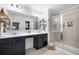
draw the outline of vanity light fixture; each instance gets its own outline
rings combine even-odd
[[[3,9],[3,7],[0,11],[0,33],[3,26],[3,29],[4,27],[3,31],[4,33],[6,29],[10,24],[10,19],[6,14]],[[4,25],[1,25],[2,24]]]
[[[7,25],[10,25],[10,19],[5,13],[3,9],[3,7],[0,12],[0,22],[1,22]]]

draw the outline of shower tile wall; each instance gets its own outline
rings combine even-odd
[[[63,14],[63,23],[65,23],[65,27],[63,27],[63,43],[67,44],[74,47],[79,48],[79,9],[77,7],[77,9],[67,12]],[[67,23],[70,21],[74,22],[73,23],[73,26],[70,27],[69,28]]]

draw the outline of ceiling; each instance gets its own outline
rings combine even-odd
[[[20,6],[28,7],[34,10],[43,11],[43,12],[48,11],[49,8],[50,13],[54,13],[52,14],[57,13],[58,13],[70,8],[79,6],[79,4],[23,4]]]
[[[55,10],[62,11],[69,8],[76,6],[78,6],[79,4],[22,4],[22,6],[27,7],[29,7],[33,9],[35,9],[39,10],[37,9],[41,10],[46,9],[50,9]]]

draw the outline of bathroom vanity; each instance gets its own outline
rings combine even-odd
[[[33,45],[35,49],[39,49],[46,46],[47,44],[47,33],[30,33],[26,34],[22,33],[24,34],[20,34],[6,35],[0,35],[0,55],[25,55],[25,40],[26,38],[30,38],[33,37]]]
[[[19,10],[17,6],[17,8],[12,6],[11,4],[11,6],[5,5],[6,6],[1,6],[6,8],[4,8],[5,10],[6,12],[7,10],[7,14],[4,12],[3,8],[1,9],[0,14],[0,55],[24,55],[25,53],[25,39],[29,38],[33,38],[33,43],[32,43],[34,48],[37,49],[39,49],[46,46],[47,44],[47,34],[48,36],[47,32],[47,28],[48,30],[47,25],[48,24],[47,21],[48,21],[47,17],[45,18],[41,18],[37,16],[30,14],[29,13],[32,11],[28,9],[26,10],[30,11],[28,14],[25,10],[25,8],[21,9],[23,8],[19,8]],[[29,30],[33,30],[33,34],[31,31]],[[7,16],[8,13],[9,16]],[[5,34],[2,33],[7,33]],[[27,33],[28,32],[30,33]]]
[[[25,37],[23,36],[19,36],[21,37],[16,37],[6,38],[0,39],[0,55],[21,55],[25,54]]]
[[[47,34],[37,34],[39,35],[35,35],[34,38],[33,45],[35,49],[39,49],[46,46],[47,44]]]

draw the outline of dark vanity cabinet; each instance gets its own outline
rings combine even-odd
[[[47,44],[47,38],[48,38],[47,34],[38,34],[40,35],[35,35],[34,37],[34,41],[33,45],[34,43],[34,48],[37,49],[39,49],[46,46]]]
[[[46,34],[37,34],[37,35],[23,36],[17,37],[13,37],[9,38],[11,37],[7,38],[3,38],[1,39],[0,37],[0,55],[25,55],[25,38],[28,38],[33,37],[34,38],[33,45],[35,49],[39,49],[46,46],[47,44],[47,39],[48,35]]]
[[[48,40],[48,36],[49,35],[45,34],[43,36],[44,40],[43,38],[44,42],[44,46],[47,46]]]
[[[24,55],[25,53],[25,37],[14,37],[12,38],[8,38],[0,39],[0,55]]]
[[[16,55],[25,55],[25,37],[19,37],[14,39],[14,45],[13,43],[14,46],[15,51],[14,49],[14,51]]]

